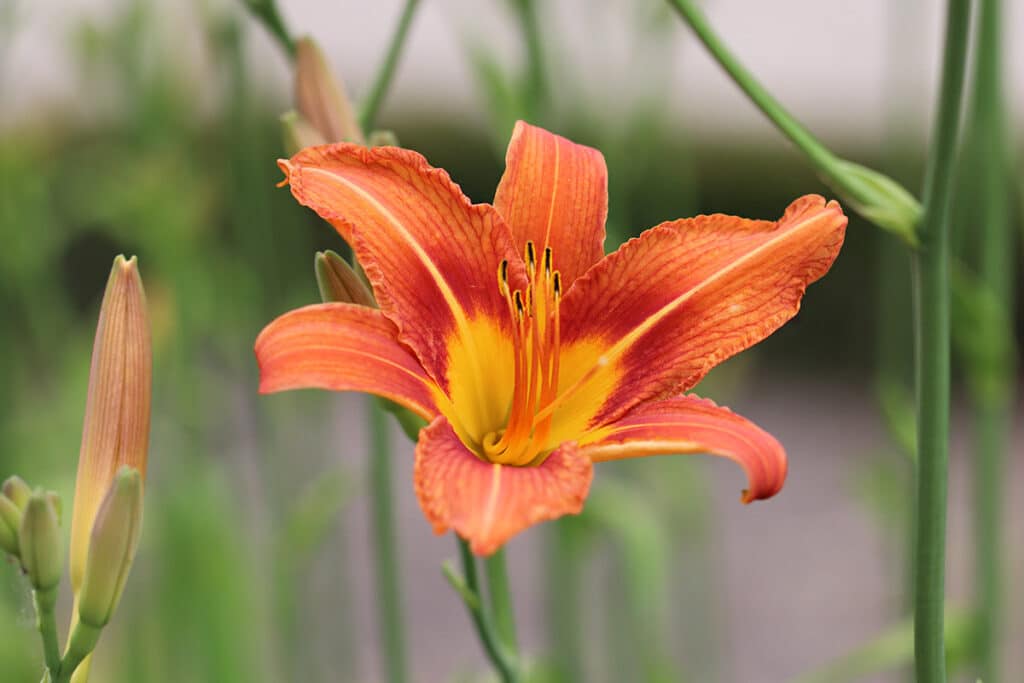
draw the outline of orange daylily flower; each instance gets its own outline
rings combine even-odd
[[[806,286],[828,271],[843,242],[847,220],[838,204],[810,194],[793,202],[777,222],[711,215],[662,223],[605,257],[603,253],[607,207],[607,171],[601,153],[520,121],[515,128],[494,204],[472,204],[445,172],[410,150],[342,143],[309,148],[280,163],[295,197],[331,223],[351,246],[373,285],[380,309],[342,303],[312,305],[287,313],[268,325],[255,342],[263,393],[306,387],[369,392],[386,397],[428,420],[415,451],[415,490],[424,513],[438,533],[454,528],[477,554],[490,554],[530,524],[581,511],[596,462],[645,455],[708,452],[728,457],[743,467],[749,480],[744,502],[770,497],[780,490],[786,474],[786,455],[777,440],[751,422],[707,400],[685,394],[716,364],[766,337],[796,313]]]

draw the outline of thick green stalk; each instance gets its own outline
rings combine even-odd
[[[1002,3],[998,0],[981,0],[976,37],[977,49],[969,140],[977,166],[973,169],[980,192],[977,214],[976,239],[979,246],[978,282],[991,293],[998,304],[998,314],[982,316],[975,333],[984,346],[982,353],[967,360],[974,420],[975,443],[974,474],[975,596],[978,612],[977,662],[979,675],[983,681],[1001,681],[1000,666],[1004,592],[1002,538],[1005,497],[1005,458],[1012,417],[1014,362],[1007,321],[1012,319],[1014,247],[1009,214],[1010,174],[1005,104],[1002,89]]]
[[[559,681],[585,681],[584,659],[585,655],[582,611],[584,602],[583,587],[585,540],[581,522],[576,518],[566,516],[549,525],[545,558],[547,579],[546,608],[549,648]]]
[[[368,94],[362,104],[359,118],[361,127],[365,134],[369,134],[373,129],[380,107],[393,79],[401,52],[405,44],[412,19],[419,4],[419,0],[406,0],[403,10],[382,64]]]
[[[390,683],[402,683],[408,679],[398,571],[397,547],[392,486],[391,461],[392,454],[389,416],[377,400],[370,400],[368,406],[371,435],[370,482],[372,505],[373,548],[375,569],[378,585],[378,606],[386,680]]]
[[[497,633],[505,647],[514,653],[518,649],[514,614],[508,577],[505,552],[503,547],[483,561],[487,577],[491,608]]]
[[[469,596],[476,599],[470,600],[463,598],[485,651],[503,683],[518,683],[519,677],[515,651],[510,651],[501,640],[490,614],[483,602],[477,570],[476,561],[466,541],[457,537],[465,584]]]
[[[943,628],[950,393],[950,252],[949,217],[967,52],[970,15],[970,0],[949,0],[942,74],[937,115],[924,183],[923,220],[918,233],[922,245],[915,258],[916,312],[916,375],[919,449],[916,506],[915,599],[915,667],[917,683],[942,683],[946,680]]]

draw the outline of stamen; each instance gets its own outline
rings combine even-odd
[[[546,246],[543,253],[543,277],[538,277],[535,244],[529,240],[525,246],[525,265],[529,278],[526,288],[510,291],[508,259],[502,260],[497,270],[499,290],[506,301],[512,325],[513,378],[514,384],[505,427],[489,433],[483,437],[480,444],[487,458],[493,462],[510,465],[527,465],[537,461],[546,448],[551,429],[553,413],[575,386],[560,396],[558,383],[560,360],[560,301],[562,294],[561,273],[553,269],[553,250]]]

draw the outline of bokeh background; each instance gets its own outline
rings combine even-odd
[[[275,185],[282,148],[278,115],[291,107],[289,62],[239,1],[0,0],[0,478],[14,473],[72,496],[91,345],[100,295],[114,254],[138,254],[154,330],[155,400],[143,543],[124,601],[98,652],[93,679],[101,683],[381,681],[367,482],[366,399],[315,392],[259,397],[252,343],[262,326],[283,311],[318,299],[311,263],[315,249],[344,249],[339,237]],[[906,680],[910,480],[904,396],[910,377],[909,258],[899,243],[853,216],[844,249],[830,275],[810,289],[799,317],[773,337],[714,372],[698,390],[752,418],[781,439],[791,456],[790,481],[777,499],[747,507],[738,504],[743,474],[730,463],[699,457],[659,458],[599,467],[593,498],[582,516],[531,530],[509,544],[512,580],[524,648],[535,659],[537,680],[791,682],[884,633],[890,638],[875,659],[892,665],[858,680]],[[491,200],[513,120],[522,116],[605,152],[610,170],[609,248],[659,221],[712,210],[773,219],[799,194],[829,190],[708,59],[677,17],[656,0],[536,2],[543,54],[542,78],[530,77],[519,17],[508,0],[424,0],[379,125],[450,172],[476,202]],[[732,47],[781,100],[840,154],[887,171],[917,190],[937,75],[943,13],[937,1],[708,0],[706,11]],[[396,428],[394,460],[403,600],[413,681],[487,681],[485,661],[462,605],[441,576],[440,563],[456,554],[452,537],[435,537],[417,509],[411,486],[412,448]],[[293,33],[314,35],[356,98],[367,92],[402,3],[284,1],[280,8]],[[957,401],[951,487],[949,585],[954,625],[970,602],[970,424]],[[24,583],[13,566],[0,566],[0,681],[38,681],[38,644]],[[1007,538],[1009,584],[1006,681],[1024,678],[1024,591],[1024,502],[1012,495]],[[1020,141],[1024,93],[1024,6],[1006,2],[1010,119]],[[1011,447],[1010,492],[1024,486],[1020,432]],[[962,252],[970,254],[970,191],[957,213]],[[955,656],[970,638],[961,627],[951,639]]]

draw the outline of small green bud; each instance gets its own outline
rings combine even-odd
[[[2,489],[3,495],[13,502],[20,511],[24,510],[32,491],[28,484],[17,475],[13,475],[3,482]]]
[[[41,490],[37,490],[29,498],[22,517],[19,540],[21,563],[34,589],[43,592],[56,588],[59,584],[63,568],[63,544],[56,510],[46,494]]]
[[[351,303],[371,307],[376,307],[376,302],[368,287],[351,266],[339,255],[331,250],[316,253],[315,260],[315,273],[322,300],[326,302],[340,302]]]
[[[856,163],[840,159],[831,174],[831,186],[839,193],[842,200],[875,225],[898,236],[912,247],[920,246],[917,233],[922,214],[922,207],[916,198],[901,185],[888,176]]]
[[[81,622],[100,629],[108,623],[119,602],[137,550],[142,522],[143,493],[141,476],[137,469],[125,466],[117,474],[97,512],[90,539],[84,577],[79,596],[78,614]]]
[[[368,139],[368,146],[372,147],[389,146],[396,147],[400,146],[397,136],[392,130],[381,129],[383,130],[375,130],[370,133]]]
[[[326,140],[316,128],[300,114],[294,111],[288,111],[280,117],[285,152],[290,156],[307,147],[325,144]]]
[[[22,513],[13,502],[5,496],[0,495],[0,549],[9,554],[18,557],[20,552],[18,539]]]

